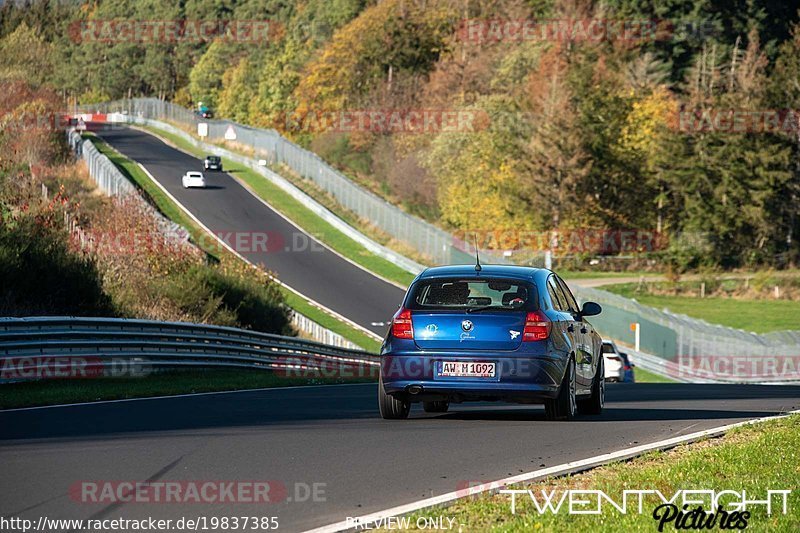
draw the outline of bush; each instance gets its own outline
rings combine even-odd
[[[249,276],[239,268],[196,264],[190,266],[185,270],[164,278],[153,288],[174,306],[182,312],[188,320],[219,325],[245,328],[268,333],[290,335],[294,333],[290,323],[290,309],[284,305],[283,297],[274,284],[262,279],[259,272],[251,271]]]
[[[239,326],[258,331],[288,335],[294,334],[290,321],[291,310],[284,304],[284,300],[275,283],[263,279],[262,273],[250,268],[251,272],[242,272],[247,268],[236,268],[237,273],[221,266],[217,267],[199,266],[191,269],[188,277],[196,279],[195,283],[208,288],[213,297],[219,301],[220,311],[231,312]]]
[[[3,288],[0,294],[0,316],[58,315],[113,316],[115,312],[109,297],[104,293],[100,275],[93,260],[70,252],[66,233],[40,224],[33,217],[25,216],[12,221],[5,219],[0,222],[0,278]]]

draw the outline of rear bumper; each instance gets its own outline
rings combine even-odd
[[[605,379],[613,379],[621,381],[624,378],[625,372],[623,364],[620,362],[616,362],[612,360],[605,358],[604,362],[605,366],[604,371]]]
[[[381,377],[385,392],[413,401],[423,401],[445,399],[454,402],[485,400],[495,400],[528,403],[538,403],[556,396],[565,371],[567,358],[556,355],[528,355],[504,353],[434,353],[384,354],[381,360]],[[443,361],[496,362],[496,374],[494,378],[441,377],[436,374],[437,364]]]

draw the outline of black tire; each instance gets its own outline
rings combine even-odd
[[[577,409],[576,388],[577,390],[576,372],[574,360],[570,358],[564,377],[560,386],[558,396],[554,399],[545,401],[545,412],[548,420],[571,420],[576,416]]]
[[[443,400],[437,401],[423,401],[423,408],[426,413],[444,413],[448,411],[449,407],[449,401]]]
[[[386,393],[383,384],[382,379],[379,379],[378,390],[378,401],[380,414],[383,419],[405,419],[408,417],[410,410],[410,402],[400,400]]]
[[[578,401],[578,410],[580,414],[597,415],[601,414],[604,406],[605,389],[604,368],[604,363],[601,357],[591,389],[591,397]]]

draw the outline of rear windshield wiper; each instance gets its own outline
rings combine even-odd
[[[468,313],[478,312],[489,309],[494,308],[496,307],[492,305],[486,305],[488,306],[474,307],[467,307],[465,311]]]

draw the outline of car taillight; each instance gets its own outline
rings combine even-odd
[[[400,339],[413,339],[413,330],[412,315],[410,309],[400,308],[393,318],[391,329],[393,336]]]
[[[547,339],[551,329],[551,323],[544,313],[535,311],[527,313],[523,334],[523,341],[535,341]]]

